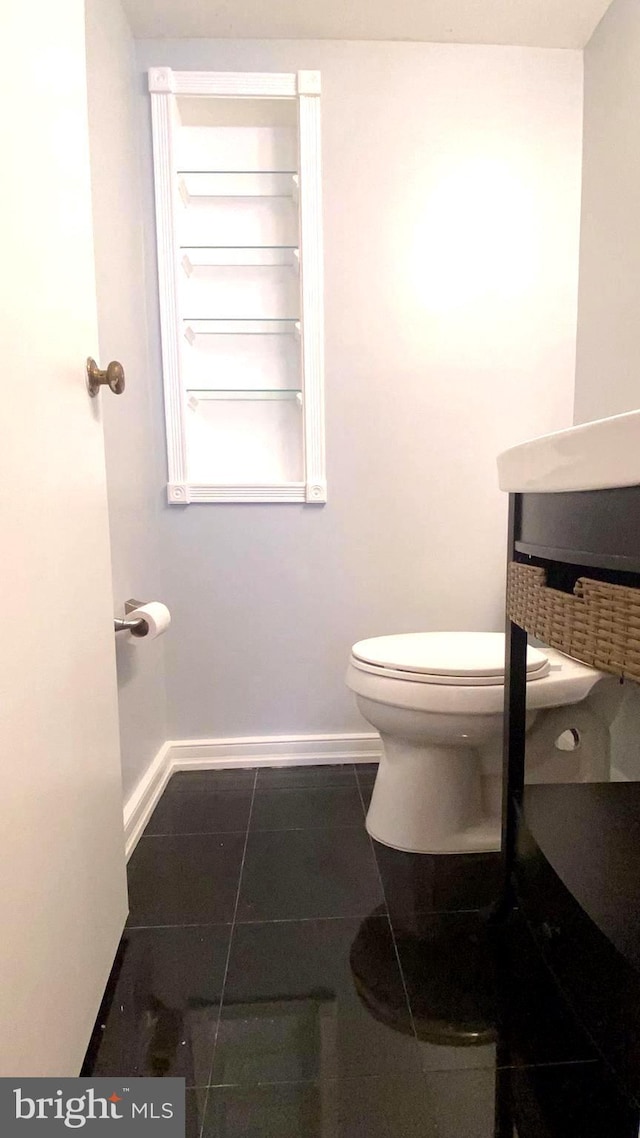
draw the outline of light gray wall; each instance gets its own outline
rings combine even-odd
[[[164,508],[161,521],[165,590],[175,621],[166,643],[170,734],[173,738],[354,731],[365,727],[342,683],[350,645],[362,637],[423,629],[497,629],[502,623],[506,504],[496,485],[495,455],[507,445],[571,423],[575,358],[582,102],[582,60],[580,52],[392,43],[158,41],[137,43],[139,73],[157,64],[182,69],[322,70],[326,310],[326,391],[329,501],[326,507],[204,505]],[[140,94],[152,371],[160,374],[148,98]]]
[[[614,0],[585,50],[584,137],[578,333],[575,402],[575,422],[583,422],[640,407],[640,169],[638,134],[640,119],[640,6],[636,0]],[[612,766],[622,777],[640,780],[640,743],[638,733],[640,718],[640,689],[630,682],[625,688],[622,705],[612,727]]]
[[[103,391],[100,396],[104,423],[114,590],[119,616],[126,598],[161,599],[159,524],[162,476],[158,450],[162,443],[154,421],[148,349],[137,111],[137,74],[132,36],[118,0],[86,0],[89,117],[100,355],[103,367],[112,358],[123,362],[126,374],[126,390],[120,398]],[[128,795],[167,736],[163,640],[132,645],[121,637],[117,642],[120,723],[124,795]]]
[[[575,405],[575,416],[577,423],[640,407],[640,162],[639,130],[640,116],[640,4],[635,0],[614,0],[585,50],[584,140],[578,336]]]

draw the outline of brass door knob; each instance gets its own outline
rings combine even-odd
[[[108,365],[106,370],[101,370],[93,359],[89,357],[86,364],[87,378],[87,385],[89,393],[93,398],[97,395],[102,385],[107,385],[112,392],[117,395],[123,393],[125,386],[125,376],[123,366],[118,361],[111,361]]]

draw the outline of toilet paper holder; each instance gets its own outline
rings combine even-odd
[[[144,619],[126,620],[128,619],[114,618],[114,628],[115,632],[128,631],[134,636],[139,637],[143,637],[147,635],[149,631],[149,625]],[[146,602],[130,599],[125,602],[125,616],[140,607]]]

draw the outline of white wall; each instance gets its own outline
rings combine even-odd
[[[640,121],[640,9],[636,0],[614,0],[585,50],[584,137],[578,333],[575,402],[576,423],[640,407],[640,160],[637,125]],[[640,712],[640,691],[635,684],[627,684],[622,706],[612,728],[612,765],[627,778],[640,779],[640,747],[637,729]]]
[[[184,69],[322,70],[326,296],[326,379],[329,504],[325,507],[204,505],[164,508],[161,525],[166,597],[174,613],[173,635],[166,640],[170,734],[173,738],[361,730],[363,725],[342,682],[349,649],[358,638],[407,630],[501,627],[507,503],[496,487],[495,455],[509,444],[571,423],[575,354],[582,103],[582,53],[569,51],[395,43],[157,41],[138,42],[139,71],[158,64]],[[148,98],[140,94],[153,372],[159,371],[159,333],[154,265]]]
[[[160,431],[154,423],[152,386],[157,380],[149,368],[137,122],[137,77],[132,36],[118,0],[86,0],[88,86],[95,249],[101,367],[111,359],[120,359],[126,370],[126,391],[117,398],[107,391],[101,392],[105,434],[114,591],[119,616],[126,598],[151,599],[162,598],[158,526],[161,498]],[[131,791],[167,735],[162,641],[131,645],[122,636],[116,641],[124,796]]]
[[[584,169],[580,258],[581,262],[575,415],[579,422],[640,407],[640,167],[640,148],[638,144],[638,124],[640,120],[640,6],[636,0],[614,0],[585,50]]]

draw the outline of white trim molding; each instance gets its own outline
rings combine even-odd
[[[267,766],[334,765],[345,763],[378,762],[381,754],[380,736],[376,733],[248,737],[240,738],[201,739],[174,741],[169,744],[172,771],[219,769],[236,766],[260,767]]]
[[[349,733],[310,735],[213,738],[166,741],[125,803],[124,820],[127,859],[131,856],[172,774],[179,771],[199,771],[245,767],[284,767],[370,763],[379,762],[382,746],[378,733]]]
[[[327,500],[324,410],[324,347],[322,201],[321,166],[320,74],[312,72],[299,73],[299,171],[299,200],[301,252],[300,261],[301,291],[302,370],[304,379],[304,431],[306,478],[306,502],[324,504]],[[309,92],[312,76],[317,76],[317,91]]]
[[[142,777],[125,802],[123,811],[126,855],[128,861],[133,852],[168,782],[172,772],[170,757],[170,742],[165,742],[152,760]]]
[[[324,401],[324,309],[320,116],[321,72],[303,70],[291,73],[174,71],[167,67],[153,67],[148,73],[152,123],[161,335],[168,469],[167,499],[170,504],[180,506],[201,503],[299,503],[322,506],[327,500]],[[298,242],[294,255],[300,278],[299,318],[280,321],[300,340],[300,390],[296,393],[302,408],[301,445],[304,458],[301,482],[218,484],[190,481],[186,418],[187,388],[184,338],[193,346],[194,331],[184,327],[183,294],[180,283],[191,270],[178,241],[181,200],[188,206],[189,196],[179,178],[175,155],[179,152],[180,97],[290,100],[298,106],[298,171],[293,175],[292,202],[297,202]]]
[[[151,93],[165,94],[170,93],[185,96],[267,98],[295,98],[298,90],[296,73],[257,72],[230,72],[173,71],[170,67],[150,68],[148,75],[148,86]],[[303,76],[317,76],[318,91],[314,93],[319,93],[319,72],[298,72]]]
[[[247,502],[251,503],[270,502],[303,502],[307,500],[305,485],[301,483],[289,483],[234,487],[221,485],[192,483],[184,488],[186,497],[169,497],[172,502],[184,504],[188,502]]]
[[[168,499],[170,503],[188,504],[185,403],[181,379],[181,352],[179,330],[182,326],[177,267],[178,249],[176,220],[178,185],[175,175],[174,142],[175,109],[170,68],[152,70],[149,74],[154,165],[155,221],[156,227],[158,282],[161,326],[161,339],[165,420],[169,476]],[[169,75],[162,80],[167,84],[151,87],[152,77],[160,71]]]

